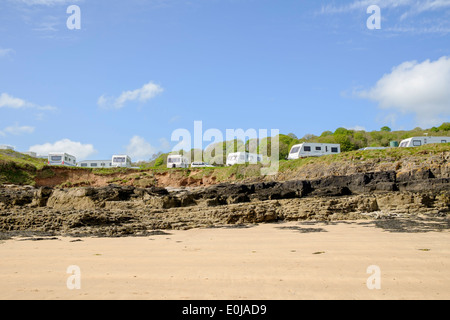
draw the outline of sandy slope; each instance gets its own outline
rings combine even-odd
[[[84,238],[80,241],[72,242],[74,238],[60,238],[56,240],[30,241],[17,238],[0,242],[0,299],[282,299],[450,299],[450,232],[397,233],[385,231],[367,222],[265,224],[243,228],[196,229],[185,231],[170,231],[149,237],[137,238]],[[78,265],[81,271],[81,289],[68,290],[66,283],[70,275],[66,272],[69,265]],[[381,273],[381,289],[369,290],[366,283],[368,277],[367,268],[372,265],[379,266]]]

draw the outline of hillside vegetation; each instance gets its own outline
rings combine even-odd
[[[5,184],[34,185],[34,179],[38,170],[41,170],[48,162],[44,159],[35,158],[21,153],[10,150],[0,150],[0,185]]]
[[[278,159],[285,159],[288,155],[290,150],[294,145],[305,142],[322,143],[336,143],[341,145],[342,152],[356,151],[362,148],[371,147],[389,147],[391,141],[399,141],[416,136],[446,136],[450,136],[450,123],[444,123],[440,126],[427,129],[416,128],[408,131],[393,131],[388,127],[384,127],[377,131],[370,132],[351,130],[344,128],[337,128],[334,132],[330,131],[325,131],[318,136],[311,134],[307,134],[302,138],[298,138],[294,133],[286,134],[280,134],[278,137],[279,142],[278,149],[279,150]],[[190,151],[181,150],[177,153],[187,155],[193,161],[195,155],[197,155],[197,159],[201,157],[205,162],[216,165],[222,165],[226,163],[226,155],[233,152],[243,152],[241,151],[256,152],[272,158],[272,140],[270,137],[259,140],[250,139],[245,142],[237,139],[229,141],[220,142],[207,146],[204,151],[191,149]],[[155,155],[149,161],[137,163],[142,168],[159,168],[166,167],[168,153],[160,153]],[[219,156],[215,154],[218,150],[221,151]]]
[[[94,186],[113,184],[146,187],[161,185],[188,186],[205,185],[223,182],[262,179],[261,168],[265,167],[262,163],[254,164],[237,165],[230,167],[220,166],[209,168],[170,169],[166,167],[167,154],[158,154],[152,161],[139,163],[141,169],[118,168],[98,169],[71,167],[49,167],[45,159],[34,158],[11,150],[0,150],[0,184],[33,185],[46,185],[63,187]],[[302,172],[311,172],[318,171],[327,166],[347,166],[362,163],[393,163],[402,159],[409,159],[413,158],[415,162],[428,161],[431,156],[450,152],[450,144],[427,145],[416,148],[390,148],[382,150],[358,150],[368,146],[388,146],[391,140],[399,141],[412,136],[420,136],[424,134],[449,136],[450,124],[444,124],[438,128],[426,130],[416,129],[409,131],[398,131],[392,132],[385,128],[381,131],[367,132],[350,130],[339,128],[333,132],[325,132],[318,136],[309,135],[300,139],[296,138],[293,134],[279,136],[280,158],[278,170],[278,174],[271,178],[285,180],[298,175]],[[288,161],[284,159],[292,146],[305,141],[328,143],[340,143],[344,152],[340,154],[324,156],[317,158],[307,158]],[[255,141],[250,140],[245,143],[235,140],[218,144],[224,150],[224,155],[235,150],[241,151],[248,150]],[[260,140],[256,146],[258,153],[268,145],[270,150],[271,138]],[[215,155],[209,151],[215,149],[209,146],[203,154],[212,157],[203,159],[212,163]],[[193,152],[186,152],[192,156]]]

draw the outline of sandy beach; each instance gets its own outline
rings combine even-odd
[[[55,239],[35,240],[16,238],[0,241],[0,299],[199,299],[249,299],[260,300],[271,299],[280,300],[303,299],[450,299],[450,234],[447,229],[442,231],[425,228],[416,232],[394,232],[381,228],[374,221],[331,222],[299,222],[253,225],[241,227],[212,228],[155,232],[153,236],[117,238],[73,238],[59,237]],[[368,289],[367,279],[375,274],[366,272],[371,265],[379,268],[379,288]],[[69,266],[78,266],[80,289],[69,289],[67,283],[76,273],[67,273]]]

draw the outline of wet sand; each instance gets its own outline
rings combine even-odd
[[[183,231],[161,231],[147,237],[109,238],[79,238],[57,237],[57,239],[33,241],[25,238],[16,238],[0,241],[0,299],[150,299],[154,300],[171,299],[247,299],[251,300],[334,299],[450,299],[450,233],[448,229],[438,230],[424,228],[411,233],[406,229],[396,232],[376,226],[375,222],[361,221],[356,222],[322,223],[284,223],[237,227],[198,229]],[[71,275],[66,269],[71,265],[79,266],[81,289],[69,289],[66,282]],[[378,266],[380,274],[381,289],[368,289],[367,280],[372,274],[367,273],[368,266]]]

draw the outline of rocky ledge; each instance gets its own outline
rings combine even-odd
[[[398,218],[424,215],[442,218],[441,228],[448,229],[448,217],[450,210],[450,177],[437,175],[431,171],[419,169],[405,174],[389,171],[325,177],[313,180],[296,180],[280,182],[264,182],[241,184],[228,183],[199,188],[142,188],[112,185],[95,188],[91,187],[63,189],[4,186],[0,187],[0,231],[3,235],[29,232],[77,236],[89,235],[106,236],[147,235],[159,229],[183,229],[282,221],[317,220],[324,221]]]

